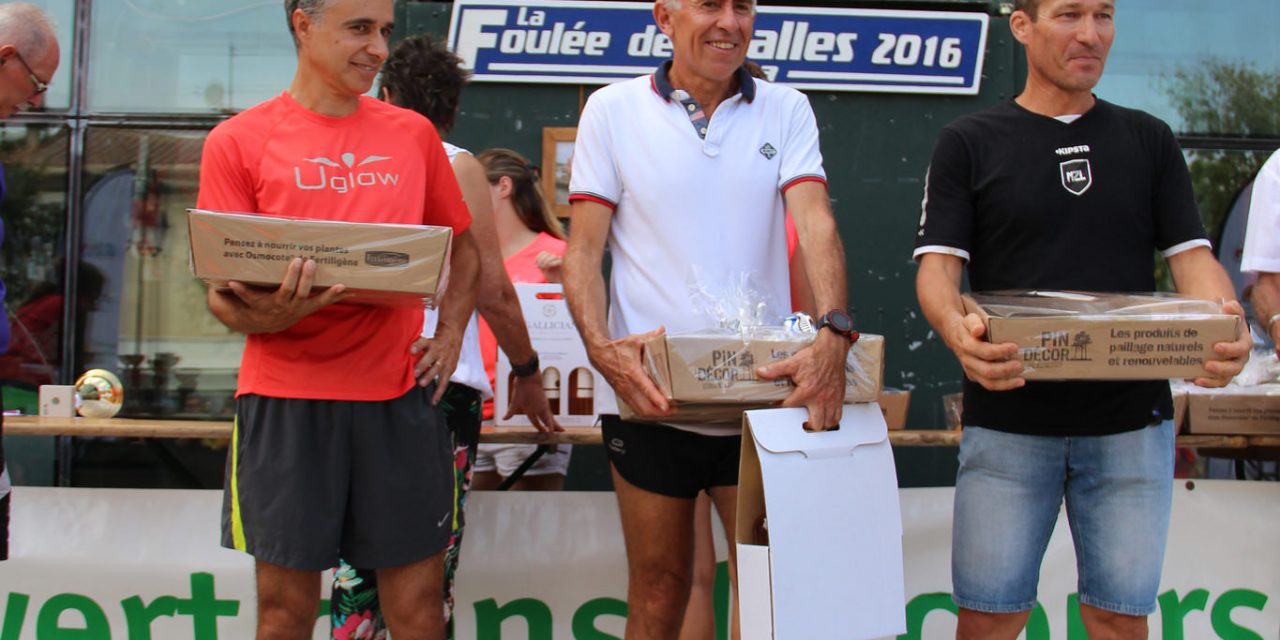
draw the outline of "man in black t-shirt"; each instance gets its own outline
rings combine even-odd
[[[964,438],[961,445],[953,530],[953,597],[960,608],[957,638],[1016,638],[1035,604],[1040,562],[1064,499],[1078,556],[1080,614],[1090,637],[1146,638],[1146,615],[1154,611],[1171,504],[1174,436],[1168,382],[1026,382],[1014,343],[985,343],[981,319],[963,311],[959,286],[966,266],[973,290],[1044,289],[1127,292],[1155,290],[1153,255],[1158,249],[1167,259],[1179,292],[1223,303],[1223,312],[1243,315],[1227,276],[1213,256],[1195,204],[1185,162],[1168,125],[1146,114],[1112,105],[1092,96],[1114,36],[1114,0],[1018,0],[1009,22],[1013,34],[1026,48],[1029,78],[1017,99],[955,121],[941,132],[930,164],[915,254],[919,267],[916,293],[932,326],[959,358],[965,372]],[[1233,342],[1214,345],[1219,359],[1207,363],[1197,385],[1224,386],[1242,367],[1250,348],[1246,333]]]

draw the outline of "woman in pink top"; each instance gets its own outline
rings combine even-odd
[[[561,281],[561,263],[566,244],[563,226],[554,215],[541,190],[537,173],[528,160],[515,151],[500,148],[483,151],[476,157],[484,167],[490,184],[496,230],[506,269],[513,283],[557,283]],[[489,445],[481,444],[473,471],[472,489],[493,489],[536,449],[534,445]],[[561,444],[557,451],[543,456],[512,488],[531,490],[557,490],[563,487],[569,459],[569,447]],[[481,350],[491,385],[496,382],[497,343],[482,317],[480,329]],[[491,399],[484,406],[484,419],[493,418],[494,407]]]

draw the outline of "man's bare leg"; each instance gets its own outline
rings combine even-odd
[[[321,572],[297,570],[255,560],[255,575],[257,587],[257,640],[309,640],[312,636],[319,604]]]
[[[389,631],[396,640],[444,640],[445,634],[444,606],[442,595],[444,550],[432,557],[405,565],[377,570],[381,608]]]
[[[1080,610],[1081,618],[1087,632],[1087,637],[1091,640],[1145,640],[1148,636],[1148,621],[1146,616],[1136,616],[1110,612],[1084,604],[1080,604]]]
[[[646,491],[629,483],[613,468],[613,482],[618,499],[629,570],[628,593],[628,617],[625,635],[626,640],[669,640],[678,636],[690,590],[693,552],[693,499],[674,498]]]
[[[713,487],[708,490],[721,521],[726,535],[728,555],[728,569],[731,599],[731,621],[730,636],[731,640],[738,640],[740,636],[739,607],[737,584],[736,551],[736,520],[737,486],[724,486],[722,487]]]
[[[1025,626],[1030,616],[1030,611],[1011,613],[990,613],[961,608],[959,610],[956,636],[957,640],[1014,640]]]
[[[690,596],[686,605],[684,619],[678,636],[679,640],[714,640],[715,636],[714,586],[716,570],[715,548],[711,523],[711,499],[706,493],[700,493],[695,500],[695,507],[693,524],[694,548]]]

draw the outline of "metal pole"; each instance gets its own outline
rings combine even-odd
[[[86,128],[83,116],[88,80],[90,21],[92,13],[92,0],[76,0],[72,41],[75,52],[71,69],[72,81],[70,109],[66,123],[69,129],[69,165],[67,175],[67,212],[64,251],[66,272],[64,292],[62,356],[58,383],[69,384],[75,380],[76,357],[74,337],[78,329],[75,314],[81,234],[84,157]],[[54,464],[54,485],[59,486],[70,486],[72,473],[72,437],[57,437],[55,441]]]

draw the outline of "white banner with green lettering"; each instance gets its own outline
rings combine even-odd
[[[247,556],[219,548],[220,491],[16,488],[13,497],[12,560],[0,564],[0,640],[203,640],[252,638],[254,617],[252,563]],[[622,541],[612,493],[502,494],[483,492],[472,496],[458,595],[458,639],[603,640],[622,637],[626,580]],[[1280,637],[1280,484],[1220,481],[1178,482],[1158,613],[1151,616],[1151,638],[1260,640]],[[955,619],[949,597],[949,544],[952,489],[903,489],[901,499],[905,533],[908,638],[953,638]],[[1062,520],[1049,546],[1039,590],[1041,606],[1031,617],[1027,640],[1084,639],[1075,605],[1075,560],[1068,529]],[[327,637],[326,620],[319,619],[314,638]],[[838,531],[814,538],[839,544]],[[717,601],[725,601],[722,569]]]

